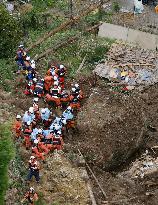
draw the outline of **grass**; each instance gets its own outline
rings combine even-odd
[[[1,181],[0,186],[0,204],[3,205],[4,203],[4,199],[6,191],[8,187],[8,166],[10,161],[14,156],[14,152],[13,143],[11,137],[11,128],[9,124],[2,124],[4,125],[0,125],[0,177]]]
[[[8,59],[0,59],[0,74],[1,72],[0,79],[0,87],[4,89],[6,91],[11,91],[12,86],[10,82],[12,79],[13,81],[14,75],[13,73],[16,69],[16,63],[13,62],[15,62],[14,59],[10,59],[10,58]]]

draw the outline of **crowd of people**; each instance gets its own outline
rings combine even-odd
[[[33,97],[32,105],[23,115],[23,116],[18,113],[13,128],[16,136],[16,140],[21,139],[22,142],[26,149],[31,151],[32,153],[28,162],[28,172],[27,181],[30,182],[34,176],[36,181],[36,182],[40,184],[40,163],[46,163],[46,158],[48,154],[58,150],[62,150],[64,142],[63,140],[64,134],[70,129],[74,129],[75,126],[74,113],[75,110],[80,110],[81,102],[83,98],[83,94],[78,83],[73,84],[70,91],[67,91],[65,87],[65,78],[67,71],[66,67],[62,64],[52,63],[48,69],[44,78],[40,78],[37,73],[36,68],[36,62],[30,58],[23,45],[20,45],[17,51],[17,54],[15,59],[18,67],[17,73],[24,72],[26,79],[26,86],[24,91],[25,95],[29,95]],[[31,187],[27,193],[22,201],[28,200],[30,205],[34,205],[34,201],[38,200],[38,196],[33,187]],[[61,110],[61,116],[55,116],[53,111],[57,108]],[[43,107],[39,107],[39,101],[43,99],[46,105],[47,106]]]

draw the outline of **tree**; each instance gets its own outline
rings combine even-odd
[[[0,5],[0,52],[0,58],[4,58],[12,56],[14,54],[13,52],[18,44],[18,42],[20,42],[22,34],[21,29],[19,25],[17,20],[12,17],[1,3]]]

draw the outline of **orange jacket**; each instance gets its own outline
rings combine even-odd
[[[20,133],[21,132],[22,124],[20,121],[16,120],[13,125],[13,129],[16,133]]]

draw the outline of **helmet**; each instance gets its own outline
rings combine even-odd
[[[51,70],[52,77],[53,76],[55,75],[55,71],[53,70]]]
[[[29,81],[28,84],[28,86],[31,86],[32,85],[32,81]]]
[[[44,82],[44,79],[43,78],[40,80]]]
[[[64,67],[64,65],[60,65],[60,69],[63,69]]]
[[[71,110],[72,109],[70,105],[69,107],[68,105],[67,110]]]
[[[30,107],[29,110],[30,113],[33,113],[34,112],[34,108],[32,107]]]
[[[43,130],[42,129],[38,129],[38,134],[42,134]]]
[[[39,141],[36,139],[34,140],[34,144],[38,144]]]
[[[33,82],[37,82],[37,78],[33,78]]]
[[[30,187],[29,191],[32,193],[34,193],[34,191],[35,191],[33,187]]]
[[[16,118],[19,119],[21,118],[21,115],[17,115]]]
[[[25,45],[21,44],[20,43],[19,48],[23,48],[24,46]]]
[[[28,62],[30,60],[30,56],[27,56],[26,59]]]
[[[73,86],[72,91],[73,92],[77,91],[76,90]]]
[[[61,127],[57,124],[55,124],[54,128],[56,129],[54,130],[59,130],[60,128]]]
[[[54,86],[58,86],[59,85],[58,81],[55,81],[54,84]]]
[[[35,156],[31,156],[30,159],[31,161],[31,159],[35,159]]]
[[[35,64],[35,61],[33,60],[31,60],[31,64]]]
[[[28,120],[26,124],[29,126],[31,125],[31,122],[29,121]]]
[[[41,111],[42,115],[43,114],[46,112],[45,108],[42,108]]]
[[[56,134],[61,135],[61,131],[60,130],[56,132],[58,133]]]
[[[58,80],[57,76],[54,76],[54,81],[57,81]]]
[[[35,63],[31,64],[31,66],[34,70],[35,68]]]
[[[76,87],[74,88],[79,88],[79,84],[76,83],[74,86]]]
[[[39,98],[34,98],[33,100],[34,102],[38,102],[39,100]]]
[[[63,119],[62,122],[65,126],[66,124],[66,119]]]

